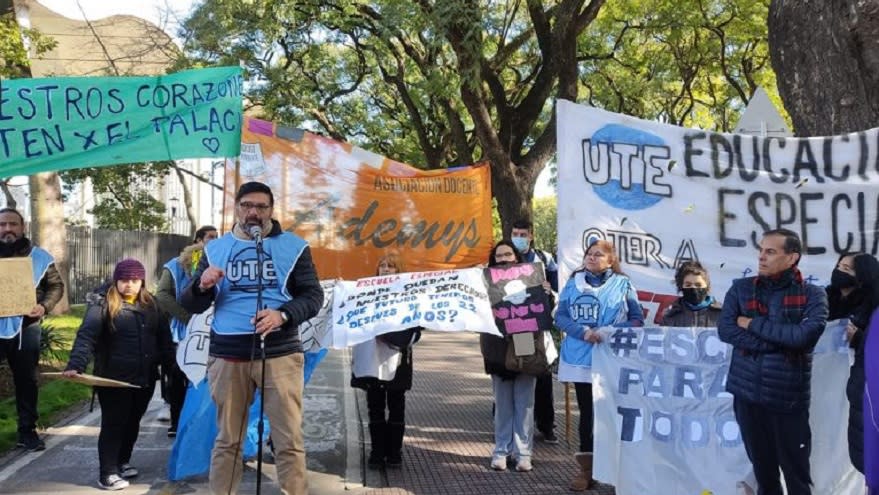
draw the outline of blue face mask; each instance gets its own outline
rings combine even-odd
[[[527,252],[529,248],[529,241],[527,237],[512,237],[511,240],[516,249],[521,253]]]

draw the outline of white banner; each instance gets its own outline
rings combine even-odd
[[[501,336],[496,327],[483,276],[483,270],[479,268],[406,273],[366,278],[355,281],[339,281],[335,287],[332,315],[333,321],[333,335],[332,344],[334,348],[343,348],[363,342],[381,334],[418,326],[433,330],[446,331],[473,331]]]
[[[205,377],[207,363],[209,355],[210,331],[215,307],[211,306],[208,310],[203,313],[193,315],[188,324],[186,336],[178,345],[176,357],[178,365],[190,381],[197,387]],[[329,317],[333,299],[333,290],[336,280],[328,280],[320,282],[324,292],[324,303],[317,315],[299,326],[299,332],[304,353],[317,352],[321,349],[329,347],[330,329]]]
[[[315,352],[322,348],[329,348],[331,336],[331,323],[330,318],[332,313],[334,289],[337,279],[325,280],[320,282],[324,295],[323,304],[316,316],[301,324],[298,329],[304,352]]]
[[[180,368],[194,387],[198,387],[206,375],[206,368],[209,354],[210,330],[215,307],[211,306],[208,310],[202,313],[192,315],[187,325],[186,336],[178,345],[176,359]]]
[[[826,286],[840,252],[863,251],[876,255],[879,248],[877,205],[879,198],[879,133],[877,129],[837,136],[802,139],[723,134],[649,122],[561,100],[557,105],[558,125],[558,227],[560,283],[564,283],[571,272],[582,264],[584,249],[592,239],[608,239],[616,245],[624,271],[631,277],[645,308],[649,310],[648,324],[674,299],[673,273],[683,261],[698,259],[710,272],[713,295],[721,300],[733,279],[756,274],[758,244],[763,231],[780,227],[798,232],[804,244],[803,274],[810,283]]]
[[[593,392],[595,399],[595,479],[615,485],[617,495],[637,495],[656,492],[657,487],[662,487],[662,493],[672,495],[752,495],[757,493],[756,485],[734,416],[732,398],[725,390],[731,348],[718,340],[716,329],[645,327],[617,329],[605,333],[605,344],[596,346],[593,355]],[[844,339],[844,320],[829,324],[816,349],[812,377],[812,394],[810,421],[813,435],[811,465],[814,494],[854,495],[863,493],[864,478],[850,465],[846,437],[848,403],[844,394],[849,365],[848,349]]]

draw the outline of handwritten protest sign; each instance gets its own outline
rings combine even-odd
[[[0,317],[23,315],[30,313],[36,305],[36,296],[34,288],[32,261],[30,257],[0,258],[0,294],[4,294],[0,301]]]
[[[406,273],[366,278],[355,281],[338,281],[335,287],[332,313],[333,323],[333,335],[332,344],[334,348],[343,348],[360,343],[384,333],[420,326],[428,329],[453,332],[460,331],[473,331],[500,336],[494,321],[481,268]]]
[[[308,241],[316,267],[322,276],[349,280],[374,275],[378,259],[390,251],[395,251],[403,257],[407,271],[429,271],[470,267],[485,261],[492,244],[490,171],[487,164],[438,170],[421,170],[351,145],[299,130],[247,117],[242,134],[241,154],[237,163],[227,161],[225,181],[224,226],[228,231],[234,220],[234,195],[241,183],[254,180],[268,184],[273,190],[275,202],[273,214],[283,227]]]
[[[240,150],[243,82],[240,68],[235,66],[192,70],[157,77],[78,77],[1,80],[0,86],[0,177],[32,174],[36,172],[139,162],[188,158],[237,156]]]
[[[505,334],[509,335],[525,332],[532,332],[554,328],[551,313],[553,307],[549,297],[542,285],[545,278],[542,264],[532,263],[507,266],[498,266],[486,268],[484,273],[487,282],[489,298],[497,327]]]
[[[595,478],[613,484],[618,495],[656,493],[656,487],[667,487],[663,493],[685,494],[744,495],[758,492],[733,409],[733,397],[724,390],[732,348],[718,339],[716,328],[643,327],[602,330],[604,343],[593,348],[593,387],[595,399],[595,451],[603,454],[595,457]],[[845,415],[845,382],[848,375],[848,350],[844,335],[845,323],[837,321],[829,323],[814,353],[810,418],[812,429],[812,467],[813,493],[855,494],[863,492],[863,479],[850,464],[847,449]]]

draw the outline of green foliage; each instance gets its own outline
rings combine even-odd
[[[248,102],[254,115],[346,141],[420,167],[433,168],[491,160],[496,205],[505,224],[527,213],[536,170],[543,168],[555,152],[555,129],[552,125],[554,98],[567,98],[643,118],[719,130],[730,130],[758,84],[777,102],[775,79],[768,61],[766,16],[769,0],[620,0],[615,2],[562,0],[520,2],[397,0],[205,0],[183,24],[184,49],[192,64],[245,63],[249,84]]]
[[[69,347],[69,339],[66,338],[54,327],[47,324],[43,326],[40,341],[40,355],[41,359],[58,362],[66,358],[70,354],[66,347]]]
[[[583,59],[580,76],[589,104],[634,116],[679,125],[731,132],[748,101],[758,86],[764,87],[775,103],[779,104],[774,74],[769,63],[767,19],[769,0],[628,0],[607,3],[590,30],[579,42]]]
[[[532,201],[533,215],[532,221],[533,225],[534,245],[538,248],[549,252],[553,254],[557,252],[557,197],[546,197],[536,198]]]
[[[135,231],[162,231],[168,226],[165,216],[166,206],[154,197],[153,193],[171,168],[171,162],[157,162],[71,170],[60,172],[68,193],[76,184],[81,184],[90,178],[96,198],[95,207],[87,212],[94,214],[98,228]]]
[[[33,29],[21,29],[13,13],[0,16],[0,78],[17,78],[29,76],[29,58],[22,37],[26,38],[30,44],[32,53],[38,57],[56,46],[57,42],[50,37],[44,35]]]

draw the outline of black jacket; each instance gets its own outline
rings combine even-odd
[[[412,355],[412,345],[420,339],[422,327],[415,327],[408,329],[381,335],[376,338],[401,352],[401,360],[396,370],[393,380],[388,381],[380,380],[375,377],[356,377],[352,375],[350,386],[366,390],[373,387],[379,387],[391,390],[410,390],[412,385],[413,370]]]
[[[829,306],[829,315],[828,320],[847,318],[859,329],[848,343],[855,351],[855,357],[846,386],[846,393],[849,403],[848,426],[848,443],[850,459],[852,463],[860,472],[864,473],[864,451],[863,401],[865,382],[865,358],[864,345],[866,341],[866,333],[869,329],[869,322],[872,311],[867,295],[861,289],[857,289],[850,293],[847,297],[843,297],[839,289],[829,285],[826,289]]]
[[[762,301],[768,308],[768,315],[754,317],[747,330],[737,326],[737,317],[745,314],[745,309],[754,294],[754,277],[736,279],[726,295],[718,325],[719,339],[734,346],[725,389],[737,398],[752,403],[759,404],[778,412],[786,412],[808,408],[811,394],[812,352],[825,328],[828,312],[826,295],[823,289],[809,284],[803,284],[803,294],[807,297],[801,320],[796,323],[787,322],[783,302],[787,294],[787,287],[781,287],[768,290],[766,300]],[[803,359],[791,359],[791,353],[801,354]]]
[[[298,259],[287,281],[286,288],[293,298],[274,310],[283,308],[289,316],[289,321],[278,330],[268,334],[265,339],[265,349],[266,357],[277,357],[303,351],[297,326],[318,314],[323,302],[323,291],[312,260],[310,249],[306,247]],[[215,357],[250,360],[253,356],[253,335],[221,335],[211,331],[210,355]],[[207,256],[202,256],[192,278],[192,282],[183,291],[181,298],[182,307],[194,314],[201,313],[207,310],[214,300],[215,293],[213,289],[203,292],[198,289],[202,273],[209,267]],[[278,221],[272,220],[273,227],[267,237],[278,236],[283,232]]]
[[[156,306],[146,307],[125,303],[110,326],[108,319],[106,296],[106,286],[95,292],[88,306],[85,317],[77,333],[66,369],[84,372],[93,356],[95,361],[94,375],[123,381],[142,386],[147,386],[158,378],[158,364],[170,365],[174,357],[173,344],[167,319]]]
[[[716,327],[721,314],[722,305],[716,301],[703,310],[695,311],[688,308],[680,297],[677,301],[667,308],[662,318],[662,325],[672,327],[689,327],[712,328]]]
[[[36,302],[44,307],[46,314],[50,313],[63,296],[64,290],[64,284],[61,276],[53,262],[48,268],[36,288]],[[11,245],[4,245],[0,246],[0,258],[21,257],[29,256],[33,246],[30,240],[23,236],[20,240]],[[29,326],[35,322],[39,321],[39,318],[33,318],[25,315],[23,318],[22,328]]]

